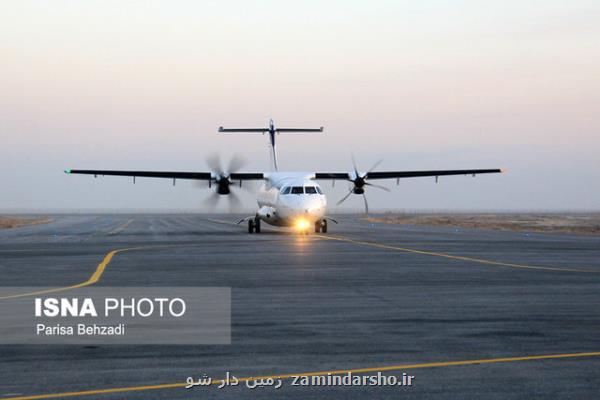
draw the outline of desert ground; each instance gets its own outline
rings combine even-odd
[[[48,223],[52,221],[52,219],[47,217],[29,217],[7,216],[0,216],[0,229],[16,228],[31,225],[41,224]]]
[[[600,213],[479,213],[475,214],[471,213],[403,213],[401,214],[385,214],[366,218],[370,222],[380,222],[392,224],[446,227],[470,228],[526,232],[579,234],[586,235],[600,235]]]

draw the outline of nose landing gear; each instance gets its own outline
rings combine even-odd
[[[316,221],[315,224],[315,233],[327,233],[327,220],[323,219],[324,220]]]
[[[261,231],[261,222],[259,218],[255,217],[254,219],[249,219],[248,222],[248,233],[252,234],[253,233],[260,233]]]

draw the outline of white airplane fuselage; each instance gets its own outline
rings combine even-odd
[[[308,227],[324,219],[327,204],[326,197],[317,182],[313,180],[314,174],[298,172],[271,172],[259,190],[257,198],[258,207],[257,216],[261,220],[271,225],[280,226],[297,226],[303,224]]]

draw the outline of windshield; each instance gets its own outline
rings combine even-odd
[[[291,187],[284,187],[281,192],[281,194],[285,195],[290,193]]]
[[[303,194],[304,192],[303,187],[299,186],[301,187],[292,187],[291,192],[293,194]]]
[[[317,194],[317,191],[315,187],[313,186],[309,186],[305,187],[305,193],[308,194]]]

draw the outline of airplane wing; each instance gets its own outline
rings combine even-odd
[[[369,172],[362,178],[367,179],[394,179],[418,177],[434,177],[454,175],[473,175],[492,173],[501,173],[502,169],[466,169],[464,170],[439,170],[417,171],[385,171]],[[346,172],[342,173],[336,172],[317,172],[315,175],[315,179],[329,179],[352,180],[353,174]]]
[[[178,179],[203,180],[208,180],[216,178],[209,172],[184,172],[162,171],[146,171],[124,170],[89,170],[69,169],[64,172],[70,174],[82,174],[98,176],[116,176],[139,177],[161,178]],[[264,173],[230,173],[229,178],[233,180],[260,180],[264,179]]]

